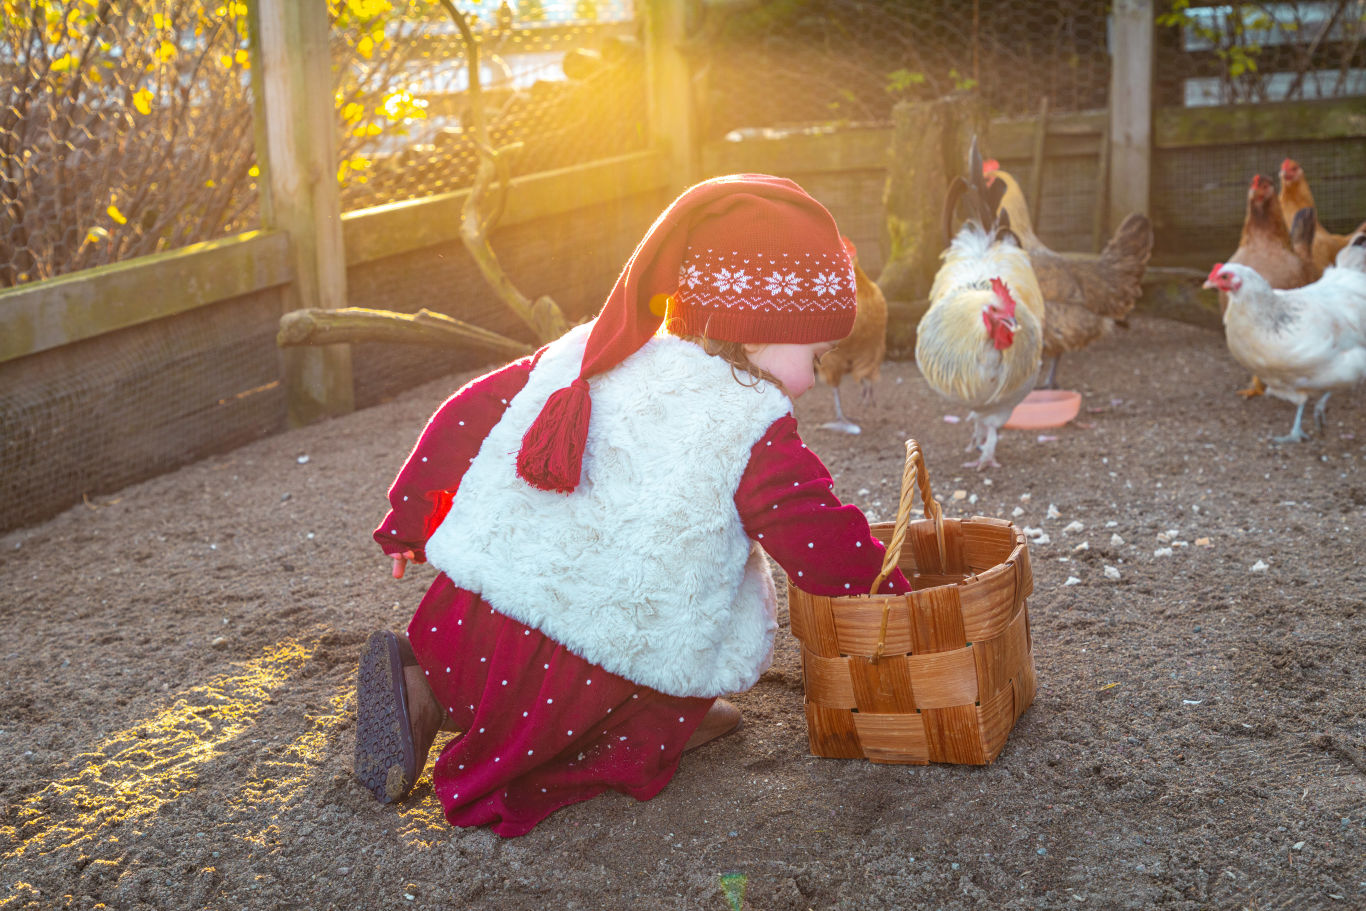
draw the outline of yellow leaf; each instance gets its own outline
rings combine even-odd
[[[245,67],[249,65],[249,54],[247,50],[243,49],[238,49],[235,53],[234,57],[238,65]]]
[[[217,185],[215,180],[210,179],[205,182],[205,187],[210,188],[216,188]]]
[[[133,94],[133,103],[138,112],[144,115],[150,115],[151,107],[152,93],[146,89],[142,89]]]
[[[230,55],[222,54],[219,58],[220,65],[225,69],[231,68],[233,64],[233,59]]]
[[[66,54],[52,63],[51,68],[51,72],[57,73],[69,71],[75,63],[75,61],[71,54]]]
[[[106,211],[110,218],[118,224],[122,225],[127,223],[127,218],[119,210],[116,205],[112,204],[107,207]]]
[[[367,35],[361,38],[357,44],[357,50],[364,58],[369,59],[372,57],[374,46],[374,41]]]
[[[165,29],[170,27],[170,19],[161,13],[155,13],[153,16],[153,20],[154,26],[158,29]]]
[[[249,176],[254,178],[259,176],[260,170],[258,166],[254,165],[248,171]]]
[[[354,102],[349,102],[343,107],[342,114],[344,121],[348,123],[358,122],[364,116],[364,107],[358,103]]]
[[[163,62],[174,59],[177,54],[177,49],[175,45],[168,41],[162,41],[157,51],[156,57]]]

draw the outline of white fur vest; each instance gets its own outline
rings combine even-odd
[[[633,681],[671,695],[711,697],[750,688],[771,662],[777,598],[763,552],[746,537],[733,500],[754,443],[793,406],[782,390],[763,382],[755,389],[738,384],[728,363],[681,339],[656,337],[612,370],[590,380],[592,408],[580,485],[570,494],[542,491],[516,477],[516,455],[524,434],[551,393],[578,376],[589,325],[572,330],[544,351],[525,385],[483,443],[457,490],[450,511],[426,545],[427,558],[458,586],[480,594],[500,613],[538,629],[581,657]]]

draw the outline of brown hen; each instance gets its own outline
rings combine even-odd
[[[1128,316],[1141,294],[1141,280],[1151,253],[1153,235],[1149,219],[1135,212],[1124,219],[1098,258],[1068,257],[1049,249],[1033,232],[1027,204],[1017,181],[993,160],[985,163],[988,182],[1001,181],[1007,186],[998,208],[1008,215],[1010,227],[1020,237],[1042,291],[1046,307],[1042,358],[1049,363],[1048,375],[1038,388],[1055,389],[1058,363],[1063,353],[1078,351],[1104,335]]]
[[[1314,198],[1306,177],[1300,165],[1292,159],[1286,158],[1281,165],[1280,174],[1281,187],[1278,199],[1283,220],[1288,230],[1292,228],[1295,215],[1302,210],[1315,208]],[[1315,230],[1312,242],[1312,262],[1318,273],[1333,264],[1338,252],[1347,245],[1351,236],[1334,234],[1319,224]]]
[[[821,379],[833,389],[835,420],[822,425],[824,429],[853,434],[861,433],[861,428],[846,418],[842,411],[839,388],[843,376],[850,375],[861,383],[860,400],[865,406],[873,401],[873,385],[879,378],[886,346],[887,305],[882,291],[858,265],[857,250],[847,236],[843,241],[852,264],[856,283],[857,311],[853,329],[836,347],[821,357],[817,366]]]

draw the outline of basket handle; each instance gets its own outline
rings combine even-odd
[[[901,492],[893,534],[886,548],[881,570],[873,582],[869,593],[876,595],[883,582],[896,566],[908,528],[915,489],[919,488],[925,516],[934,520],[941,568],[946,564],[946,548],[943,515],[939,502],[933,497],[922,451],[918,442],[911,438],[905,442],[906,456],[901,485]],[[884,650],[891,602],[884,602],[878,643],[871,660],[873,664],[879,660]]]

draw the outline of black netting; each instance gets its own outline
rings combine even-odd
[[[0,18],[0,280],[0,289],[243,231],[255,225],[259,216],[249,84],[246,4],[200,0],[174,4],[75,0],[7,0]]]
[[[567,167],[647,148],[645,61],[630,4],[568,0],[509,3],[458,3],[457,8],[468,15],[480,63],[480,96],[491,149],[499,150],[512,176]],[[339,171],[346,210],[463,189],[472,183],[479,161],[466,43],[449,14],[431,0],[411,0],[372,20],[340,14],[333,31],[333,56],[338,63]]]
[[[109,493],[132,482],[282,429],[285,415],[278,356],[274,343],[279,311],[278,293],[262,293],[0,364],[0,531],[44,518],[86,498]]]
[[[816,123],[887,121],[897,100],[937,97],[975,85],[996,114],[1034,113],[1045,96],[1054,111],[1071,111],[1105,107],[1111,68],[1106,48],[1106,3],[1019,2],[938,0],[910,3],[899,0],[799,0],[786,3],[762,3],[726,15],[722,6],[702,28],[715,36],[697,54],[705,60],[704,128],[708,137],[720,137],[731,131]]]

